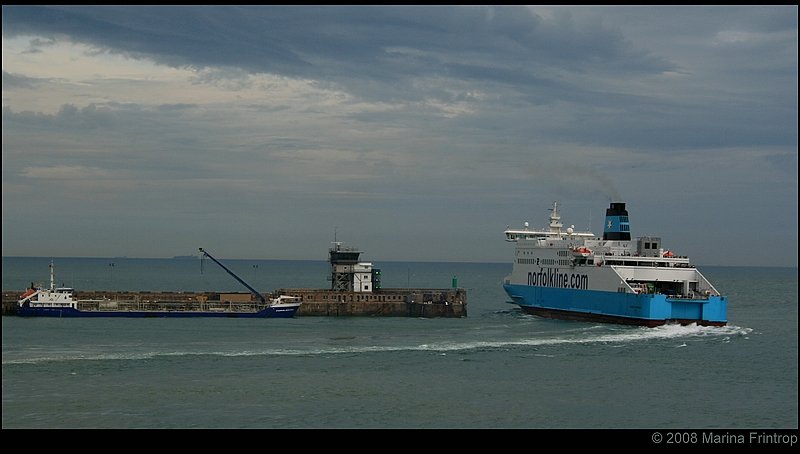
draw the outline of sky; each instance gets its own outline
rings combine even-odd
[[[563,223],[601,235],[604,212],[611,201],[627,203],[632,234],[661,236],[665,247],[705,265],[797,266],[798,236],[798,6],[669,7],[551,6],[326,6],[2,6],[2,256],[75,257],[168,257],[195,254],[201,246],[219,258],[323,260],[334,239],[363,250],[362,259],[373,261],[511,262],[514,246],[503,239],[506,227],[546,227],[550,207],[558,200]]]

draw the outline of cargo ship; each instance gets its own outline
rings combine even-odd
[[[218,317],[241,318],[289,318],[294,317],[302,303],[298,297],[281,295],[268,300],[224,265],[201,248],[202,257],[208,257],[246,287],[255,297],[255,301],[231,303],[200,302],[195,305],[148,305],[119,303],[103,299],[81,300],[75,299],[73,287],[54,287],[54,263],[50,264],[50,288],[37,287],[32,284],[17,302],[17,316],[74,317]]]
[[[671,323],[722,326],[727,324],[727,300],[691,262],[688,257],[663,248],[661,237],[647,236],[631,239],[629,218],[625,203],[611,202],[606,212],[603,236],[599,238],[589,231],[577,232],[573,225],[564,230],[556,201],[550,210],[549,225],[546,229],[529,229],[527,221],[522,229],[505,229],[506,241],[515,243],[512,273],[504,279],[503,288],[514,303],[527,313],[548,318],[628,324],[652,327]]]

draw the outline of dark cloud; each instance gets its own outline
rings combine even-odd
[[[636,49],[616,31],[607,29],[598,21],[576,22],[567,14],[560,14],[556,20],[546,20],[521,7],[263,7],[32,7],[3,7],[3,34],[11,36],[28,34],[46,36],[65,35],[105,50],[176,66],[241,68],[245,70],[317,78],[341,83],[358,94],[359,80],[366,79],[387,85],[410,77],[433,76],[486,80],[499,82],[530,81],[539,69],[554,66],[584,73],[610,66],[625,71],[656,73],[674,68],[673,64]]]
[[[51,37],[61,35],[114,52],[118,52],[134,57],[147,57],[159,62],[176,66],[231,66],[252,69],[283,70],[303,66],[304,62],[262,31],[274,29],[276,24],[269,20],[254,22],[254,18],[238,8],[196,7],[35,7],[16,6],[3,8],[3,33],[10,36],[31,34]]]

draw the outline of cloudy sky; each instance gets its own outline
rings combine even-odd
[[[708,265],[797,266],[798,14],[797,6],[757,7],[75,7],[2,6],[2,255],[7,256],[165,257],[193,254],[202,246],[221,258],[325,259],[333,237],[364,250],[366,260],[510,262],[512,248],[501,234],[507,226],[545,226],[552,201],[559,201],[565,223],[600,233],[608,201],[627,202],[633,235],[661,235],[666,247]]]

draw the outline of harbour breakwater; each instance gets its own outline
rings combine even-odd
[[[467,298],[465,289],[384,289],[374,292],[348,292],[318,289],[286,288],[265,295],[268,300],[283,294],[298,297],[303,302],[296,316],[384,316],[407,317],[467,317]],[[107,310],[166,310],[185,311],[206,310],[210,307],[257,304],[251,293],[198,292],[100,291],[83,292],[75,291],[74,298]],[[15,315],[20,291],[2,291],[2,315]]]
[[[396,316],[419,317],[467,317],[467,297],[465,289],[388,289],[368,293],[307,289],[278,289],[276,294],[299,297],[302,302],[298,315],[331,316]]]

